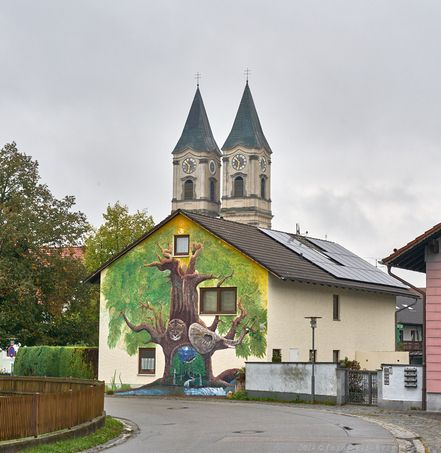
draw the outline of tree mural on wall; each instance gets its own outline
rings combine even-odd
[[[220,320],[220,315],[216,315],[212,324],[208,327],[198,315],[198,295],[197,288],[202,282],[217,279],[221,285],[228,277],[220,277],[210,274],[199,274],[196,269],[197,258],[203,249],[202,244],[194,244],[190,260],[188,265],[181,264],[180,260],[172,255],[171,247],[165,249],[161,248],[161,256],[159,260],[145,265],[147,267],[156,267],[160,272],[169,271],[171,285],[169,323],[165,323],[160,309],[156,309],[147,303],[140,303],[143,308],[151,313],[150,322],[146,322],[136,325],[129,321],[125,313],[121,312],[129,328],[135,332],[144,330],[148,332],[152,342],[162,346],[165,358],[165,364],[163,380],[167,380],[171,375],[170,371],[173,355],[180,347],[191,345],[204,359],[206,377],[211,383],[221,379],[213,377],[212,366],[212,356],[216,351],[237,346],[241,343],[251,327],[241,324],[239,338],[235,338],[241,323],[246,317],[248,313],[239,301],[238,305],[240,313],[232,322],[229,330],[225,336],[221,336],[215,333]]]
[[[106,277],[103,289],[110,315],[108,344],[112,347],[116,345],[125,332],[124,340],[127,351],[132,354],[136,353],[138,347],[150,342],[161,346],[165,359],[165,365],[161,383],[172,383],[177,353],[194,351],[203,359],[205,383],[212,385],[225,385],[236,370],[226,370],[216,377],[213,373],[212,358],[217,351],[235,347],[237,356],[246,358],[252,355],[263,357],[266,348],[265,333],[261,331],[261,326],[266,324],[266,310],[263,305],[260,285],[245,258],[231,249],[219,248],[214,239],[199,233],[200,242],[192,241],[190,256],[186,259],[173,256],[171,246],[156,245],[157,255],[150,261],[139,261],[152,253],[153,246],[141,248],[124,260],[119,260]],[[219,286],[228,284],[238,289],[238,313],[234,316],[216,315],[209,326],[199,317],[198,286]],[[192,234],[195,239],[199,234]]]

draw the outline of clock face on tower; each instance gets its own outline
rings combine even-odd
[[[232,165],[235,170],[242,170],[245,168],[246,164],[246,157],[242,154],[238,153],[240,154],[236,154],[232,159]]]
[[[182,170],[185,172],[183,173],[189,174],[193,173],[196,169],[197,164],[195,159],[191,158],[186,158],[182,163]]]
[[[260,167],[262,172],[265,172],[267,167],[267,163],[265,158],[263,157],[261,157],[260,160]]]
[[[216,172],[216,164],[214,160],[211,160],[209,163],[209,170],[212,175],[214,175]]]

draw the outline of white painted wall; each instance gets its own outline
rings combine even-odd
[[[405,365],[409,364],[409,352],[405,351],[377,351],[371,352],[359,351],[355,351],[355,360],[359,362],[362,370],[364,369],[373,371],[380,369],[382,364],[396,364]]]
[[[326,287],[318,285],[305,284],[279,280],[271,275],[269,275],[267,358],[271,359],[273,349],[282,349],[282,361],[288,361],[290,348],[299,348],[299,361],[304,362],[308,361],[311,347],[311,330],[309,322],[304,316],[321,316],[316,331],[317,362],[333,362],[333,350],[340,350],[340,360],[346,356],[351,360],[355,359],[356,351],[395,351],[395,297],[371,292]],[[333,321],[333,294],[340,295],[340,321]]]
[[[387,367],[391,370],[389,374],[389,385],[385,385],[385,367],[383,367],[382,380],[382,400],[401,401],[422,402],[422,384],[423,375],[422,366],[392,366],[388,365]],[[417,368],[417,388],[406,388],[404,384],[404,373],[406,368]]]
[[[246,391],[259,391],[288,393],[311,394],[311,379],[312,365],[308,363],[246,363]],[[337,396],[337,391],[336,364],[315,364],[315,391],[316,395]]]

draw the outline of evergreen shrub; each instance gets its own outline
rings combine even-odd
[[[97,362],[97,348],[84,347],[78,346],[34,346],[30,347],[21,347],[18,351],[14,365],[14,375],[19,376],[37,376],[60,377],[70,377],[86,379],[92,379],[96,378]]]

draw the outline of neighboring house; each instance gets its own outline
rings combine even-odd
[[[280,353],[283,361],[308,361],[311,353],[311,330],[307,316],[320,316],[316,333],[316,361],[331,362],[344,358],[355,359],[358,352],[395,351],[395,301],[397,295],[409,295],[408,290],[399,282],[337,244],[328,241],[270,230],[184,211],[176,211],[166,219],[95,272],[87,281],[101,284],[99,359],[99,378],[109,382],[115,374],[125,383],[140,385],[161,379],[163,383],[181,384],[192,379],[204,385],[222,384],[232,379],[235,369],[244,365],[244,359],[270,361],[274,354]]]
[[[416,299],[411,297],[399,296],[397,298],[397,313],[396,317],[397,323],[397,350],[410,352],[409,353],[410,364],[422,364],[423,340],[423,302],[420,294]]]
[[[427,410],[441,411],[441,256],[440,252],[441,230],[441,223],[436,225],[404,246],[399,249],[395,249],[391,255],[383,259],[383,263],[389,267],[393,267],[426,273],[425,319],[426,317],[425,334],[426,389],[427,393]]]
[[[77,259],[81,261],[84,261],[85,253],[85,247],[83,246],[73,246],[71,247],[63,247],[62,254],[63,257],[71,257]]]

